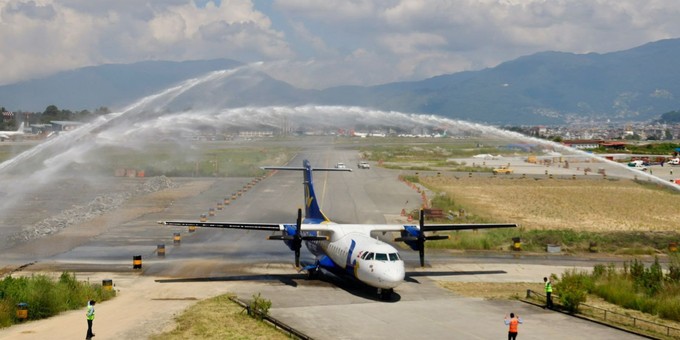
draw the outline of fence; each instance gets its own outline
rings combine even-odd
[[[308,340],[312,340],[312,338],[295,329],[276,319],[268,315],[261,315],[262,320],[270,324],[277,329],[280,329],[287,333],[290,337],[294,337],[298,339]],[[229,299],[243,307],[247,311],[249,315],[252,313],[259,313],[256,311],[251,311],[249,305],[235,297],[230,297]]]
[[[602,308],[593,306],[583,303],[579,304],[579,313],[583,315],[592,317],[613,324],[633,328],[639,330],[667,336],[676,339],[680,338],[680,329],[627,315],[615,312]],[[526,297],[529,299],[533,296],[538,297],[545,302],[545,295],[539,293],[529,289],[528,288]],[[553,294],[553,300],[557,296]]]

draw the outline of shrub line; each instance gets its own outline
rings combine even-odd
[[[614,329],[620,330],[625,332],[643,337],[649,339],[659,339],[659,338],[631,329],[622,327],[617,325],[604,322],[604,321],[593,318],[587,317],[587,316],[575,313],[569,313],[565,311],[558,309],[551,309],[551,311],[556,312],[576,318],[586,321],[592,322],[598,324]],[[519,301],[526,303],[537,307],[544,308],[544,304],[539,304],[528,299],[524,298],[520,298]],[[541,294],[533,291],[529,289],[526,291],[531,291],[533,295],[544,296]],[[553,295],[553,299],[557,297],[556,295]]]

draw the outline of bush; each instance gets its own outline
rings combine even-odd
[[[559,297],[560,303],[564,309],[565,309],[570,313],[574,313],[578,312],[579,306],[582,303],[586,301],[587,292],[592,286],[592,281],[587,272],[578,272],[574,269],[571,269],[564,272],[559,282],[555,284],[555,289]]]
[[[677,284],[680,283],[680,255],[676,254],[671,254],[669,257],[670,262],[669,263],[668,270],[668,274],[666,278],[668,282]]]
[[[268,315],[268,312],[272,304],[270,300],[262,298],[260,293],[258,293],[253,295],[253,299],[249,305],[249,314],[253,317],[259,320]]]
[[[634,259],[629,268],[630,272],[630,276],[634,283],[636,290],[644,292],[647,296],[654,296],[661,290],[664,279],[663,272],[658,260],[658,257],[655,257],[655,261],[649,268],[645,268],[643,262]]]
[[[0,299],[0,327],[6,327],[18,321],[16,317],[16,305],[21,302],[28,304],[28,320],[47,318],[67,310],[82,308],[86,305],[88,300],[93,299],[99,301],[105,301],[115,296],[115,290],[104,290],[101,284],[92,284],[77,281],[75,275],[64,272],[56,282],[46,275],[34,275],[30,277],[22,277],[16,278],[9,276],[0,281],[0,292],[2,292],[2,299]]]

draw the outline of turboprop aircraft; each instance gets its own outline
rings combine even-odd
[[[425,241],[447,239],[449,235],[427,235],[426,232],[432,232],[450,230],[460,230],[516,227],[516,224],[425,224],[422,210],[418,224],[337,224],[330,221],[320,209],[312,181],[313,171],[352,171],[346,168],[313,168],[308,160],[304,160],[302,167],[262,167],[266,170],[291,170],[303,172],[305,219],[302,218],[302,210],[298,209],[296,223],[209,222],[187,221],[158,221],[164,225],[243,229],[276,232],[282,233],[268,236],[269,240],[282,240],[295,254],[295,266],[300,268],[300,253],[303,241],[310,252],[315,255],[315,262],[300,269],[307,271],[309,277],[313,278],[323,269],[335,274],[349,276],[369,286],[376,288],[382,300],[390,300],[395,287],[404,282],[405,274],[404,262],[395,248],[391,245],[371,236],[371,232],[399,232],[401,236],[394,239],[395,242],[404,242],[413,250],[419,251],[421,267],[425,264],[424,259]]]

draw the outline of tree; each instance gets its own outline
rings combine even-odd
[[[51,116],[56,117],[59,113],[59,109],[54,105],[49,105],[47,107],[43,113],[43,115],[47,116]]]

